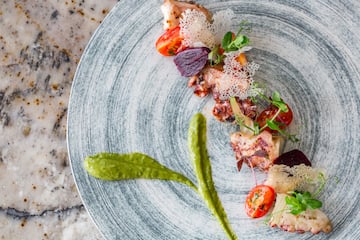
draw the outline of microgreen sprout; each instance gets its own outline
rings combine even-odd
[[[240,22],[240,27],[238,32],[235,36],[235,34],[231,32],[227,32],[224,36],[222,40],[221,45],[218,45],[213,48],[208,55],[209,64],[212,66],[222,63],[225,57],[224,52],[228,53],[229,52],[240,50],[241,48],[246,46],[250,44],[250,39],[245,35],[241,33],[245,31],[249,32],[252,30],[248,21],[245,20]]]
[[[226,53],[227,52],[236,51],[240,49],[245,46],[249,45],[250,41],[250,39],[245,35],[241,33],[244,31],[251,31],[251,29],[250,25],[248,21],[244,20],[245,21],[240,22],[240,27],[238,33],[234,36],[235,35],[231,32],[227,32],[224,36],[223,40],[222,41],[222,47]]]
[[[212,49],[208,55],[208,60],[210,65],[213,66],[222,63],[225,57],[221,51],[219,44]]]
[[[279,109],[277,111],[271,119],[267,119],[265,125],[260,128],[259,123],[255,121],[254,122],[242,113],[236,101],[235,97],[230,97],[230,105],[234,114],[236,123],[241,127],[239,128],[244,128],[251,131],[255,135],[259,134],[267,128],[276,131],[280,134],[288,139],[293,142],[298,142],[299,140],[295,134],[291,134],[281,128],[283,125],[283,123],[277,122],[276,119],[281,112],[288,112],[289,110],[286,103],[282,99],[278,91],[276,91],[273,93],[271,98],[264,95],[260,88],[257,91],[255,87],[254,91],[258,94],[256,96],[261,99],[273,105]],[[258,101],[254,95],[252,98],[253,101]]]
[[[297,215],[308,209],[317,209],[322,207],[322,203],[321,201],[316,199],[312,196],[310,192],[306,192],[302,193],[294,191],[288,193],[291,195],[285,197],[285,201],[289,210],[291,214]]]
[[[258,82],[253,82],[250,86],[249,92],[249,96],[252,102],[256,104],[259,103],[259,99],[256,97],[260,94],[263,94],[265,92],[266,88],[264,85]]]
[[[252,31],[252,27],[250,22],[247,20],[242,20],[239,25],[240,25],[237,35],[238,35],[243,32],[251,33],[250,32]]]
[[[257,96],[264,100],[270,104],[274,105],[275,106],[281,110],[283,112],[288,112],[288,108],[286,104],[281,98],[280,93],[278,91],[274,91],[271,98],[267,97],[263,92],[259,91],[257,92]]]
[[[318,180],[320,183],[320,185],[316,191],[313,195],[315,197],[317,197],[323,189],[326,183],[326,179],[324,173],[320,172],[318,176]]]
[[[236,51],[240,49],[245,46],[249,45],[250,41],[248,37],[242,34],[236,35],[234,39],[233,38],[233,33],[231,32],[227,32],[224,37],[222,42],[222,46],[225,52],[229,52]]]
[[[288,192],[289,196],[286,196],[285,200],[287,207],[287,208],[292,214],[297,215],[304,211],[308,209],[317,209],[322,207],[322,203],[320,200],[316,199],[320,193],[323,189],[326,183],[326,179],[324,173],[320,172],[318,176],[318,180],[320,184],[317,190],[312,195],[311,193],[307,191],[303,193],[295,191]]]
[[[282,124],[272,120],[266,120],[266,124],[260,129],[260,132],[267,127],[268,127],[272,130],[279,132],[280,134],[288,139],[292,142],[297,142],[301,140],[294,134],[291,134],[286,131],[285,131],[279,127]]]

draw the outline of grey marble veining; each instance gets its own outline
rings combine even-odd
[[[348,1],[332,0],[304,1],[282,0],[196,0],[213,12],[229,8],[236,14],[236,24],[247,18],[253,26],[249,36],[253,49],[247,53],[248,59],[260,65],[253,79],[272,91],[277,90],[293,110],[294,120],[288,131],[296,134],[301,140],[295,143],[286,140],[284,151],[300,149],[308,156],[314,167],[319,168],[330,178],[319,198],[323,203],[322,209],[333,223],[333,231],[327,234],[290,233],[266,226],[264,218],[249,219],[244,210],[246,196],[254,184],[252,171],[245,167],[238,173],[228,137],[234,131],[231,126],[218,122],[212,115],[214,100],[210,97],[201,99],[193,95],[193,91],[186,87],[187,79],[180,76],[173,62],[157,53],[153,44],[163,31],[161,26],[162,18],[159,0],[122,0],[108,16],[93,38],[82,59],[75,77],[68,110],[68,142],[71,166],[85,205],[106,239],[212,239],[227,239],[219,224],[196,193],[191,189],[176,183],[142,180],[109,182],[93,178],[83,169],[83,161],[86,156],[101,152],[142,152],[153,157],[169,168],[191,178],[195,177],[187,146],[187,133],[189,120],[194,113],[201,112],[207,117],[207,146],[211,160],[213,179],[229,220],[239,239],[350,239],[360,239],[359,216],[360,193],[352,186],[360,180],[358,172],[360,155],[360,114],[359,13],[360,5],[358,0]],[[255,170],[260,184],[267,174]]]
[[[92,0],[72,1],[5,1],[0,1],[0,163],[0,239],[99,239],[100,236],[83,207],[69,168],[66,145],[66,123],[68,99],[74,73],[82,53],[92,34],[117,1],[113,0],[99,1]]]

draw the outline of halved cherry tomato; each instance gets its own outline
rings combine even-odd
[[[278,109],[275,105],[271,105],[270,106],[261,112],[255,121],[260,124],[260,128],[266,125],[266,120],[269,120],[273,118],[276,113],[277,113]],[[280,112],[278,116],[275,119],[275,121],[280,124],[278,125],[281,128],[279,129],[283,129],[290,125],[293,119],[293,113],[290,107],[286,104],[288,111],[286,112]],[[277,131],[271,130],[270,128],[265,128],[265,130],[273,133]]]
[[[248,216],[254,218],[258,218],[264,216],[269,210],[272,206],[275,200],[275,192],[273,188],[267,185],[256,185],[250,192],[247,196],[245,205],[245,209]]]
[[[164,34],[160,36],[156,42],[156,47],[159,52],[160,53],[165,56],[169,56],[176,55],[176,54],[180,48],[181,47],[183,38],[180,35],[180,26],[177,26],[177,27],[170,29],[167,30]]]

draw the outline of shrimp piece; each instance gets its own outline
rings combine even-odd
[[[163,25],[164,30],[170,29],[179,25],[180,21],[181,15],[185,10],[190,9],[194,9],[204,13],[208,20],[211,21],[212,17],[211,13],[205,8],[201,5],[190,2],[186,2],[173,0],[164,0],[164,2],[161,6],[161,10],[163,14],[164,18]]]

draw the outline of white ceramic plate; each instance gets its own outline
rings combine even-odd
[[[254,185],[250,171],[246,166],[238,174],[233,153],[229,144],[229,134],[236,129],[229,125],[217,122],[210,114],[213,103],[212,97],[201,99],[193,95],[191,89],[187,88],[187,79],[181,77],[171,59],[159,55],[153,45],[162,32],[162,15],[160,11],[161,0],[121,0],[104,21],[94,35],[84,53],[74,79],[68,114],[68,147],[73,174],[85,206],[106,239],[227,239],[216,220],[196,193],[184,185],[172,182],[140,180],[109,182],[93,179],[84,170],[82,164],[85,156],[104,151],[124,153],[138,151],[148,154],[175,171],[181,172],[195,182],[195,176],[188,157],[187,142],[188,121],[195,112],[202,112],[208,117],[208,147],[211,158],[214,180],[219,194],[232,225],[240,239],[360,239],[359,192],[357,185],[360,181],[359,167],[360,151],[360,104],[359,100],[360,74],[359,2],[355,0],[349,1],[249,1],[242,0],[226,1],[198,1],[213,12],[228,8],[233,10],[237,17],[232,30],[236,30],[237,23],[246,18],[252,23],[253,31],[249,34],[254,48],[248,55],[250,59],[260,64],[260,69],[254,77],[256,81],[263,82],[272,90],[279,90],[286,101],[292,106],[301,142],[294,144],[286,144],[285,150],[300,148],[312,161],[314,166],[325,169],[328,175],[339,177],[339,184],[331,179],[321,197],[324,203],[323,209],[332,221],[334,228],[332,233],[319,235],[287,233],[267,226],[260,220],[249,219],[244,212],[245,196]],[[258,173],[260,179],[264,178],[264,174]]]

